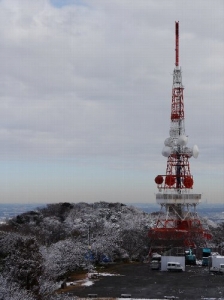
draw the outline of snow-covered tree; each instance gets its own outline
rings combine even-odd
[[[0,274],[0,299],[9,300],[32,300],[36,299],[32,296],[33,295],[26,290],[19,287],[19,285],[14,282],[13,282],[4,274],[5,275]]]
[[[214,243],[216,247],[219,247],[221,251],[220,252],[224,253],[224,222],[219,223],[216,227],[212,226],[210,226],[210,228],[213,238],[212,242]]]
[[[28,290],[33,290],[37,292],[39,287],[38,281],[38,277],[42,274],[42,257],[39,251],[39,245],[34,237],[28,237],[18,236],[14,244],[9,253],[5,259],[4,270],[13,280]]]
[[[70,272],[74,271],[78,268],[83,264],[85,260],[84,255],[85,257],[85,250],[82,243],[73,241],[71,238],[66,240],[57,242],[58,243],[53,244],[49,247],[42,247],[41,251],[44,259],[44,265],[43,263],[45,277],[47,273],[48,278],[57,279],[61,278],[65,276]]]

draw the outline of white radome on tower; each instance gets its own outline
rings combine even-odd
[[[188,137],[184,135],[180,135],[182,136],[179,136],[178,140],[178,144],[181,146],[185,146],[186,145],[188,141]]]
[[[193,154],[193,157],[196,158],[198,157],[199,153],[199,149],[197,145],[194,145],[192,150]]]

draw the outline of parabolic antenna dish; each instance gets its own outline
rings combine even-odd
[[[172,139],[171,138],[167,138],[164,142],[164,145],[170,147],[172,146]]]
[[[167,146],[165,146],[162,151],[162,155],[166,157],[170,157],[169,156],[171,153],[171,148]]]
[[[180,135],[182,136],[179,136],[178,140],[178,144],[182,146],[185,146],[186,145],[188,141],[188,137],[184,135]]]
[[[193,154],[193,157],[196,158],[197,158],[199,154],[199,150],[197,145],[194,145],[192,150]]]

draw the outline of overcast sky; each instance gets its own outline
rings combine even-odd
[[[156,185],[153,179],[159,174],[165,174],[167,159],[161,155],[165,140],[169,135],[172,83],[172,76],[175,60],[175,21],[180,21],[180,62],[184,87],[185,115],[185,125],[189,148],[197,144],[200,151],[199,157],[190,159],[191,172],[194,177],[194,192],[203,193],[203,201],[214,202],[223,202],[224,190],[224,12],[224,0],[169,0],[7,0],[0,0],[0,202],[55,202],[64,201],[79,202],[108,201],[128,203],[133,202],[155,202]]]

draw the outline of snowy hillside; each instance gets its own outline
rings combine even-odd
[[[128,206],[121,203],[114,203],[100,202],[91,204],[83,203],[64,203],[50,204],[44,207],[21,214],[0,225],[0,295],[8,294],[10,290],[14,290],[13,299],[56,299],[55,291],[61,281],[75,271],[90,268],[94,264],[131,260],[142,260],[148,253],[150,245],[147,234],[150,227],[154,226],[159,212],[147,213],[133,206]],[[203,219],[208,226],[212,224],[213,241],[214,245],[223,247],[224,223],[215,226],[207,219]]]
[[[66,203],[50,204],[43,208],[21,214],[13,218],[6,223],[0,226],[0,266],[4,273],[4,279],[0,276],[0,293],[12,287],[19,291],[18,295],[31,291],[33,292],[23,299],[32,299],[37,296],[43,299],[50,299],[50,295],[53,294],[60,281],[76,270],[90,267],[91,264],[106,261],[117,261],[127,259],[140,259],[148,254],[149,242],[147,235],[148,230],[154,223],[154,217],[150,214],[144,212],[134,207],[130,207],[120,203],[112,203],[100,202],[95,204],[80,203],[76,204]],[[15,300],[20,298],[15,296]],[[6,282],[10,281],[11,285]]]

